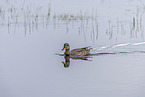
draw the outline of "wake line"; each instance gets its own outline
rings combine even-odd
[[[113,48],[127,46],[131,45],[135,46],[145,44],[145,42],[139,42],[137,43],[130,43],[118,44],[110,46],[104,46],[96,48],[93,48],[92,52],[93,51],[98,51],[110,48]]]
[[[127,43],[123,44],[119,44],[112,47],[113,48],[117,47],[126,46],[130,45],[130,43]]]
[[[96,53],[92,53],[88,56],[93,56],[106,55],[114,55],[127,54],[145,54],[145,51],[133,51],[131,52],[108,52],[104,53],[100,52]]]
[[[145,42],[141,42],[139,43],[135,43],[131,45],[138,45],[145,44]]]

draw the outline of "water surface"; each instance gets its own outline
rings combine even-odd
[[[1,31],[0,36],[0,64],[0,96],[3,97],[58,97],[97,97],[145,97],[145,71],[144,60],[145,56],[144,27],[144,8],[145,2],[142,0],[124,0],[120,1],[112,0],[95,0],[89,1],[75,0],[71,1],[63,0],[44,1],[38,0],[37,1],[31,0],[0,0],[0,27]],[[94,49],[88,59],[89,60],[69,58],[70,63],[69,66],[64,66],[63,62],[65,61],[64,56],[60,56],[56,54],[64,54],[61,50],[65,42],[70,43],[71,49],[90,46]]]

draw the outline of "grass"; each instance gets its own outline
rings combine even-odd
[[[69,32],[70,27],[73,27],[73,29],[78,29],[79,36],[83,34],[85,41],[86,39],[86,33],[90,33],[91,39],[93,41],[99,39],[99,33],[103,33],[104,32],[100,32],[100,30],[102,26],[102,22],[100,19],[101,17],[96,9],[92,9],[92,11],[90,12],[81,10],[76,13],[56,13],[51,10],[51,6],[49,3],[48,8],[47,10],[43,9],[43,7],[39,7],[33,8],[30,6],[18,8],[12,5],[7,9],[2,9],[4,8],[0,7],[0,25],[3,25],[8,27],[8,32],[10,32],[11,27],[15,27],[14,33],[15,32],[17,27],[22,26],[24,27],[24,31],[27,35],[27,32],[37,31],[40,25],[44,25],[42,26],[46,28],[50,25],[54,25],[54,29],[58,29],[56,28],[60,25],[65,25],[66,29],[66,33],[70,33]],[[117,18],[113,20],[111,19],[107,20],[104,28],[105,28],[106,35],[108,35],[108,38],[111,39],[114,37],[112,36],[116,34],[116,39],[118,34],[124,35],[129,32],[126,29],[127,26],[119,20],[119,17],[117,17]],[[134,15],[131,22],[128,27],[130,27],[130,37],[132,38],[136,38],[138,37],[138,33],[141,32],[142,33],[141,36],[142,37],[144,31],[143,20],[145,6],[143,9],[141,9],[137,7],[136,14],[137,15]]]

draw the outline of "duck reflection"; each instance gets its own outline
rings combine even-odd
[[[63,63],[65,68],[68,68],[70,64],[70,56],[64,56],[65,62],[62,61],[62,63]]]
[[[68,68],[70,65],[70,59],[76,60],[80,60],[93,61],[88,59],[88,58],[92,58],[93,57],[85,56],[80,56],[82,57],[74,56],[70,56],[66,55],[64,56],[65,62],[63,60],[62,63],[63,63],[65,68]]]

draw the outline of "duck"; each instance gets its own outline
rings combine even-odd
[[[67,43],[65,43],[63,48],[62,51],[65,50],[64,54],[67,56],[71,56],[69,55],[76,56],[84,56],[89,55],[91,50],[93,49],[88,47],[74,49],[70,51],[70,45]]]

